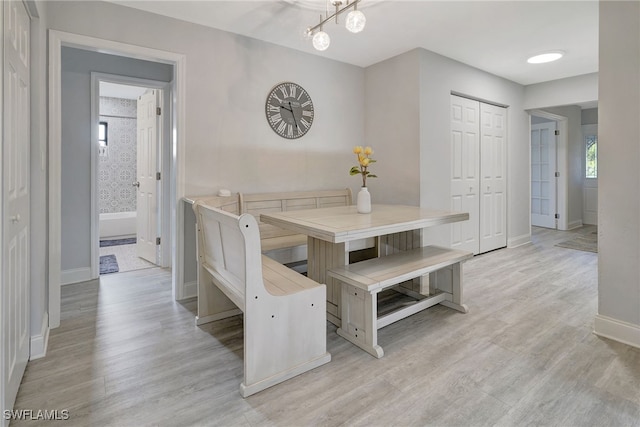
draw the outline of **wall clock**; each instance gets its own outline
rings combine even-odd
[[[312,101],[307,91],[297,84],[290,82],[284,82],[275,86],[268,94],[265,107],[267,120],[273,131],[283,138],[292,139],[300,138],[308,132],[313,122],[314,114],[314,109]]]

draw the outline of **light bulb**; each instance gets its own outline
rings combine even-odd
[[[318,31],[313,37],[312,41],[313,45],[316,50],[323,51],[327,49],[329,47],[330,43],[330,38],[329,36],[326,32],[322,31]]]
[[[350,32],[355,33],[361,32],[364,28],[366,23],[366,17],[361,11],[357,10],[352,10],[354,11],[349,12],[346,19],[346,27]]]

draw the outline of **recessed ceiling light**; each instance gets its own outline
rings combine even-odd
[[[564,52],[559,51],[552,51],[554,52],[549,52],[533,56],[527,59],[527,62],[533,64],[538,64],[550,62],[555,61],[563,57]]]

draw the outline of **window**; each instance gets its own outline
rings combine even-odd
[[[586,178],[597,178],[597,135],[585,135],[586,157]]]
[[[102,147],[106,147],[108,142],[108,126],[107,122],[99,122],[98,132],[98,136],[99,146]]]

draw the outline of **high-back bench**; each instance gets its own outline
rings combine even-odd
[[[206,284],[211,303],[212,317],[219,319],[243,313],[244,335],[244,379],[239,388],[244,398],[330,361],[331,357],[326,351],[326,286],[315,282],[277,262],[261,254],[259,226],[255,218],[249,214],[235,215],[208,205],[201,200],[194,204],[198,226],[198,250],[199,280]]]
[[[254,216],[258,221],[261,238],[261,247],[263,252],[269,252],[269,256],[283,263],[290,263],[307,260],[307,236],[264,223],[260,221],[260,214],[266,213],[339,206],[347,206],[352,204],[352,194],[350,188],[335,190],[302,191],[294,192],[253,193],[247,194],[239,193],[239,199],[240,213],[248,213]]]
[[[295,264],[307,260],[307,236],[279,228],[260,221],[260,214],[267,212],[349,205],[352,203],[352,194],[350,189],[306,191],[261,193],[234,193],[229,196],[206,196],[190,198],[194,209],[196,204],[201,203],[237,215],[248,213],[256,218],[260,231],[260,246],[263,253],[282,264]],[[216,295],[212,293],[211,286],[200,279],[202,272],[198,267],[197,287],[198,303],[198,313],[196,319],[198,325],[217,320],[219,316],[219,310],[216,306]],[[375,242],[366,241],[359,246],[354,245],[355,250],[373,246]],[[301,271],[306,270],[306,265],[296,265],[296,270]],[[199,230],[198,218],[196,213],[196,225]]]

